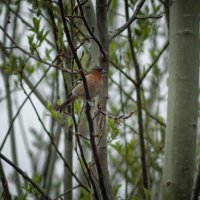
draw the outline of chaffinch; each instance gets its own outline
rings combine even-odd
[[[93,69],[92,70],[88,75],[87,73],[86,77],[87,85],[90,98],[91,99],[97,96],[101,92],[103,85],[103,74],[107,72],[103,69],[99,67],[97,67]],[[79,81],[73,86],[71,91],[68,95],[65,102],[56,108],[56,110],[58,110],[61,112],[67,108],[67,106],[78,98],[85,98],[85,90],[84,85],[82,81]]]

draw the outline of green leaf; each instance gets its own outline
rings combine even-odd
[[[113,186],[113,192],[115,199],[117,199],[117,195],[120,188],[121,188],[122,184],[117,184]]]
[[[74,103],[74,107],[75,113],[79,113],[81,110],[81,103],[79,101],[75,101]]]
[[[27,35],[28,39],[29,45],[32,45],[35,35],[36,34],[32,34],[28,36]]]
[[[35,174],[34,176],[33,174],[33,179],[35,183],[39,185],[41,181],[41,175],[37,174]]]
[[[144,189],[146,199],[145,197],[146,200],[151,200],[151,190],[149,190],[145,188]]]
[[[38,33],[39,32],[40,24],[40,20],[34,17],[33,19],[34,31],[34,32]]]

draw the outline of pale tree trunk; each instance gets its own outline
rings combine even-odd
[[[84,4],[85,0],[81,0],[81,3],[84,3],[82,7],[84,15],[85,18],[90,29],[93,33],[96,38],[98,37],[97,31],[97,27],[96,20],[95,12],[93,4],[91,0],[87,0]],[[94,39],[89,40],[91,41],[90,52],[92,60],[92,67],[98,65],[99,63],[99,55],[98,46]],[[88,32],[88,36],[91,38],[91,36]]]
[[[180,1],[172,1],[170,8],[170,56],[169,79],[168,111],[167,127],[165,145],[165,159],[163,173],[162,200],[189,200],[191,196],[194,173],[195,149],[196,143],[197,121],[198,99],[199,61],[199,40],[198,36],[199,32],[198,11],[200,7],[200,2],[197,0],[184,0]]]
[[[92,61],[92,67],[97,66],[103,67],[107,72],[109,69],[109,55],[108,51],[109,45],[108,31],[107,22],[107,5],[105,0],[96,2],[96,17],[94,9],[92,2],[93,1],[88,0],[82,7],[84,17],[87,23],[88,27],[92,33],[89,34],[90,37],[92,37],[90,50]],[[107,144],[106,125],[105,127],[106,122],[105,118],[97,117],[94,124],[95,126],[95,135],[101,135],[100,140],[96,142],[99,143],[98,148],[98,154],[103,174],[104,183],[107,191],[107,195],[109,199],[113,199],[112,194],[112,189],[109,174],[108,168],[107,153]],[[106,106],[108,93],[108,77],[105,77],[104,81],[104,85],[102,93],[99,99],[99,104],[102,109],[106,110]],[[95,178],[95,183],[99,198],[99,199],[103,199],[100,191],[99,181]],[[98,176],[94,166],[92,169],[93,171],[93,175],[97,178]],[[93,192],[92,191],[91,199],[95,199]],[[104,50],[104,57],[99,49]],[[96,40],[100,41],[98,45]],[[103,125],[100,128],[100,124]],[[84,0],[80,2],[85,2]],[[107,56],[106,58],[105,53]]]
[[[100,94],[99,101],[99,106],[106,112],[106,108],[108,96],[108,82],[109,60],[109,39],[108,34],[107,13],[107,1],[105,0],[97,0],[96,3],[96,14],[97,18],[98,36],[100,43],[102,46],[104,53],[100,52],[99,62],[101,67],[105,69],[107,72],[105,77],[104,78],[104,85],[102,93]],[[106,123],[106,121],[105,117],[100,116],[98,120],[98,123],[96,129],[96,134],[100,135],[100,142],[98,146],[98,155],[101,163],[101,167],[103,172],[103,176],[106,189],[109,200],[113,199],[112,191],[112,187],[109,174],[107,155],[107,150],[108,152],[107,145]]]

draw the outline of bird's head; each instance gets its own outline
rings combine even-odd
[[[100,67],[95,67],[95,69],[94,67],[92,71],[101,73],[102,74],[106,73],[107,71]]]

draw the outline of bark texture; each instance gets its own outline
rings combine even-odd
[[[199,39],[198,35],[199,27],[198,17],[199,1],[193,0],[190,1],[186,0],[173,1],[170,7],[170,56],[169,79],[168,113],[167,127],[165,145],[165,158],[163,176],[162,200],[187,200],[191,198],[192,186],[194,176],[195,150],[196,143],[197,121],[198,99],[199,64]]]

